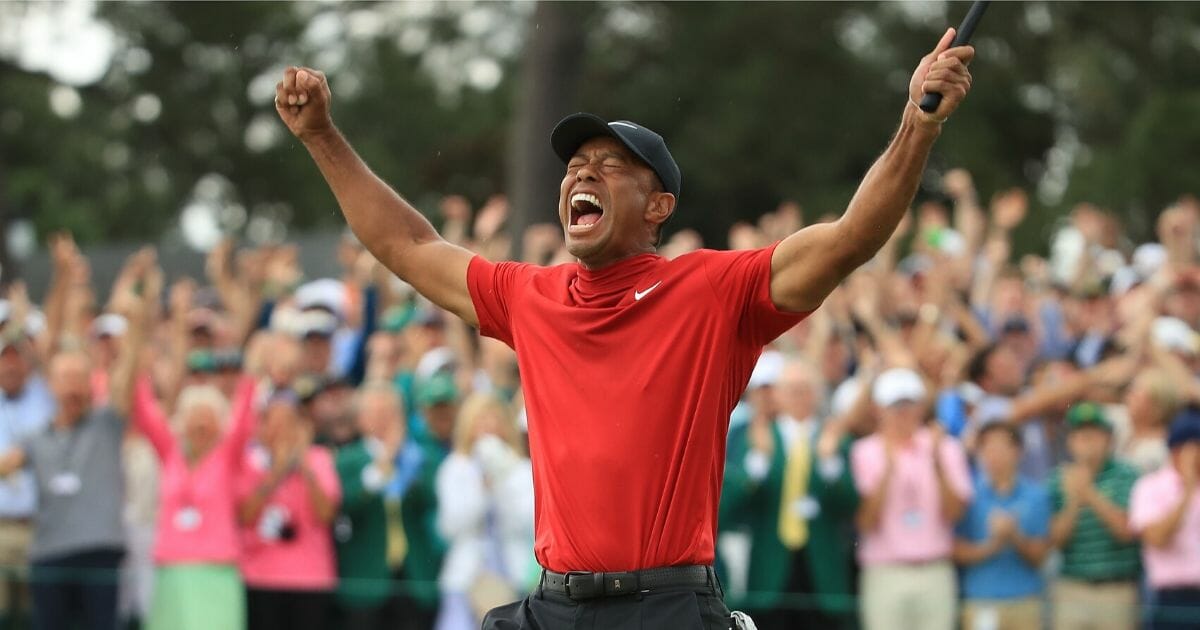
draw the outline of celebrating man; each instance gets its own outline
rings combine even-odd
[[[525,392],[536,495],[536,556],[545,569],[537,595],[491,612],[483,624],[489,628],[662,627],[729,628],[730,617],[711,569],[728,418],[764,345],[809,314],[846,275],[873,256],[891,234],[913,198],[932,145],[969,90],[972,47],[950,47],[954,32],[950,29],[914,71],[899,129],[838,221],[814,225],[764,249],[733,252],[701,251],[668,260],[654,254],[663,223],[676,211],[682,176],[662,137],[638,124],[577,114],[562,120],[551,135],[552,147],[567,165],[557,206],[568,250],[579,262],[551,267],[489,261],[442,239],[422,215],[371,172],[333,125],[330,113],[331,92],[322,72],[289,67],[275,94],[278,113],[311,154],[334,193],[351,228],[377,259],[432,301],[516,349]],[[913,104],[929,91],[944,94],[938,110],[928,115]]]

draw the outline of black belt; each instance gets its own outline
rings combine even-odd
[[[582,600],[645,593],[658,589],[671,588],[703,588],[716,589],[717,581],[712,567],[696,565],[656,568],[627,572],[578,572],[558,573],[543,569],[540,585],[542,589],[563,594],[574,600]]]

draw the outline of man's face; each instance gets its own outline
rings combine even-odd
[[[88,411],[92,402],[92,392],[89,365],[86,357],[78,354],[64,354],[54,357],[50,365],[49,376],[49,384],[58,405],[61,416],[71,422],[77,421]]]
[[[879,408],[880,429],[897,438],[906,438],[914,434],[920,426],[923,419],[924,409],[921,402],[903,400],[889,406]]]
[[[458,405],[454,403],[441,402],[424,407],[424,415],[429,431],[439,440],[445,442],[449,441],[453,435],[455,421],[458,411]]]
[[[301,367],[302,371],[317,373],[325,373],[329,368],[332,351],[331,337],[322,334],[310,333],[302,339],[301,349],[302,363]]]
[[[318,433],[337,442],[345,441],[354,431],[354,425],[351,410],[353,389],[340,385],[326,389],[316,396],[312,403],[312,415]]]
[[[1024,380],[1022,366],[1015,352],[1009,347],[1002,345],[989,356],[987,365],[989,386],[992,391],[1004,395],[1014,395],[1019,392]]]
[[[1010,478],[1016,471],[1019,464],[1021,453],[1020,446],[1015,443],[1010,435],[1003,431],[995,430],[985,433],[978,446],[977,456],[981,466],[991,479]]]
[[[399,399],[394,395],[386,395],[378,393],[368,393],[363,396],[358,409],[357,424],[359,431],[364,435],[376,438],[386,442],[391,435],[399,435],[398,440],[402,440],[406,432],[406,427],[399,403]]]
[[[567,251],[588,266],[599,267],[637,252],[648,251],[654,228],[648,218],[651,206],[668,202],[658,190],[657,175],[617,140],[609,137],[597,137],[585,142],[570,160],[560,187],[559,216],[564,228]]]
[[[788,366],[785,370],[775,388],[775,395],[778,407],[783,412],[799,420],[803,420],[813,415],[816,399],[812,380],[808,373],[802,368],[794,366]]]
[[[1073,460],[1081,463],[1097,465],[1107,458],[1111,442],[1111,434],[1102,427],[1092,426],[1085,426],[1073,429],[1068,435],[1067,442],[1068,450]]]
[[[22,350],[15,345],[9,345],[0,352],[0,390],[14,395],[22,389],[29,374],[29,365]]]
[[[746,398],[755,415],[773,419],[778,415],[779,409],[775,385],[764,385],[747,389]]]

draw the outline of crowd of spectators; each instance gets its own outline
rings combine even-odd
[[[954,169],[942,179],[947,201],[921,203],[876,258],[852,275],[818,310],[764,352],[731,424],[718,554],[731,606],[752,610],[760,628],[864,628],[868,630],[1200,628],[1200,389],[1195,372],[1200,366],[1200,269],[1197,264],[1200,204],[1186,196],[1156,217],[1156,241],[1132,242],[1112,213],[1080,204],[1053,229],[1047,257],[1028,255],[1014,261],[1012,235],[1028,213],[1029,201],[1022,190],[1002,191],[982,204],[967,172]],[[748,247],[796,227],[794,208],[783,207],[753,230],[741,228]]]
[[[37,628],[104,630],[131,623],[153,630],[477,629],[484,610],[530,593],[541,575],[532,551],[534,510],[520,380],[514,352],[427,303],[384,269],[347,233],[337,248],[341,278],[307,278],[292,245],[240,248],[228,241],[209,253],[204,278],[165,279],[151,248],[132,255],[105,296],[93,285],[88,261],[68,235],[52,238],[53,279],[39,308],[15,282],[0,307],[0,552],[7,583],[0,588],[0,605],[12,618],[30,612]],[[1029,210],[1024,192],[1004,191],[982,205],[967,173],[957,169],[943,179],[947,200],[921,203],[874,260],[852,275],[820,308],[764,351],[730,424],[716,563],[731,607],[749,611],[760,628],[968,629],[1200,628],[1200,355],[1200,205],[1188,198],[1160,213],[1155,243],[1132,243],[1111,213],[1079,205],[1052,235],[1048,256],[1012,260],[1012,234]],[[511,258],[505,200],[495,196],[475,212],[461,197],[447,197],[438,208],[442,234],[492,260]],[[804,225],[800,207],[789,202],[728,234],[732,249],[765,247]],[[521,258],[537,265],[568,261],[558,225],[534,225],[522,235]],[[697,233],[681,229],[659,249],[664,257],[682,256],[703,246]]]

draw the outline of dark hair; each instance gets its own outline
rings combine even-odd
[[[1010,439],[1013,445],[1020,449],[1023,447],[1023,436],[1016,426],[1009,422],[1005,421],[987,423],[980,429],[977,435],[977,444],[981,444],[990,433],[1003,433]]]
[[[999,348],[998,344],[992,343],[977,352],[972,358],[967,367],[967,376],[969,381],[978,384],[979,380],[983,378],[987,371],[987,365],[990,358]]]

